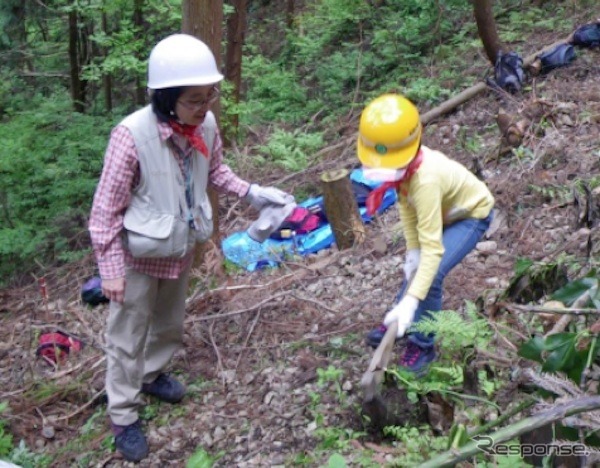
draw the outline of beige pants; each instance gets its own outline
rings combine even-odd
[[[119,425],[130,425],[138,419],[138,407],[143,402],[140,394],[142,383],[150,383],[166,368],[175,352],[181,347],[189,273],[189,267],[176,279],[160,279],[140,273],[128,267],[126,273],[126,284],[123,305],[112,301],[105,335],[107,363],[106,388],[108,399],[108,413],[113,423]]]

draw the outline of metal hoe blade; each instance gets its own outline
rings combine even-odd
[[[371,401],[379,392],[379,386],[383,380],[383,376],[391,356],[397,333],[398,326],[397,322],[393,322],[389,327],[376,350],[367,370],[360,381],[363,388],[365,401]]]

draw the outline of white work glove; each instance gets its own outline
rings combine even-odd
[[[265,187],[255,184],[251,184],[246,197],[251,206],[260,211],[266,204],[280,205],[282,206],[296,201],[292,195],[285,192],[274,187]]]
[[[403,269],[405,276],[405,280],[409,281],[417,270],[420,262],[420,249],[411,249],[407,251],[404,266],[403,264]]]
[[[384,319],[384,325],[388,327],[396,320],[398,323],[397,339],[403,336],[414,320],[414,316],[419,304],[419,299],[407,293],[398,304],[391,310],[387,313]]]

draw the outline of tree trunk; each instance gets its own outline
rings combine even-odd
[[[133,21],[134,25],[138,31],[143,32],[143,8],[144,0],[134,0],[134,6]],[[146,87],[142,83],[142,78],[139,76],[137,76],[135,82],[135,93],[136,103],[138,106],[142,106],[146,104]],[[138,60],[142,58],[138,56]]]
[[[71,10],[68,14],[69,42],[68,46],[69,52],[70,73],[71,85],[71,92],[74,110],[77,112],[83,113],[85,109],[84,102],[83,88],[80,76],[80,69],[78,51],[78,16],[77,11]]]
[[[225,63],[225,75],[227,80],[233,84],[233,92],[231,98],[234,103],[238,103],[240,99],[241,91],[242,50],[243,48],[247,23],[247,0],[233,0],[234,13],[229,16],[227,20],[227,43]],[[230,124],[233,131],[232,133],[236,133],[239,125],[239,118],[238,114],[232,115]],[[229,139],[226,134],[224,138]]]
[[[197,37],[207,44],[214,54],[219,70],[221,67],[221,44],[222,36],[223,4],[223,0],[184,0],[182,7],[183,18],[182,30],[183,32]],[[200,267],[206,255],[207,250],[211,245],[220,246],[219,211],[218,194],[214,189],[209,186],[208,193],[213,211],[213,226],[214,230],[212,238],[213,243],[207,242],[197,249],[194,261],[194,268]],[[212,109],[218,122],[220,117],[220,108],[218,102],[214,104]]]
[[[492,65],[494,65],[499,52],[503,49],[498,35],[492,6],[492,0],[476,0],[473,4],[475,18],[479,35],[484,47],[486,54]]]
[[[103,87],[105,104],[107,112],[111,112],[113,108],[112,97],[112,76],[108,73],[103,73]],[[104,33],[108,36],[108,24],[107,17],[106,13],[102,13],[102,29]],[[102,54],[106,60],[108,53],[108,49],[105,47],[102,48]]]
[[[288,30],[292,29],[294,24],[295,11],[295,7],[294,0],[286,0],[286,25]]]
[[[330,224],[339,250],[343,250],[364,242],[366,235],[364,225],[360,216],[357,203],[354,197],[349,177],[349,172],[344,169],[334,171],[330,171],[322,174],[321,178],[324,206],[325,213]]]

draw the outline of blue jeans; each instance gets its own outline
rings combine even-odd
[[[494,215],[490,213],[487,218],[482,220],[470,218],[458,221],[451,225],[445,227],[443,231],[443,240],[444,252],[436,275],[425,299],[420,302],[415,314],[415,323],[425,317],[429,318],[442,308],[443,290],[443,282],[446,276],[454,267],[460,263],[465,256],[473,250],[488,228]],[[431,348],[434,344],[434,334],[426,335],[418,332],[409,334],[408,339],[422,348]],[[404,294],[407,284],[406,279],[396,298],[397,302]]]

